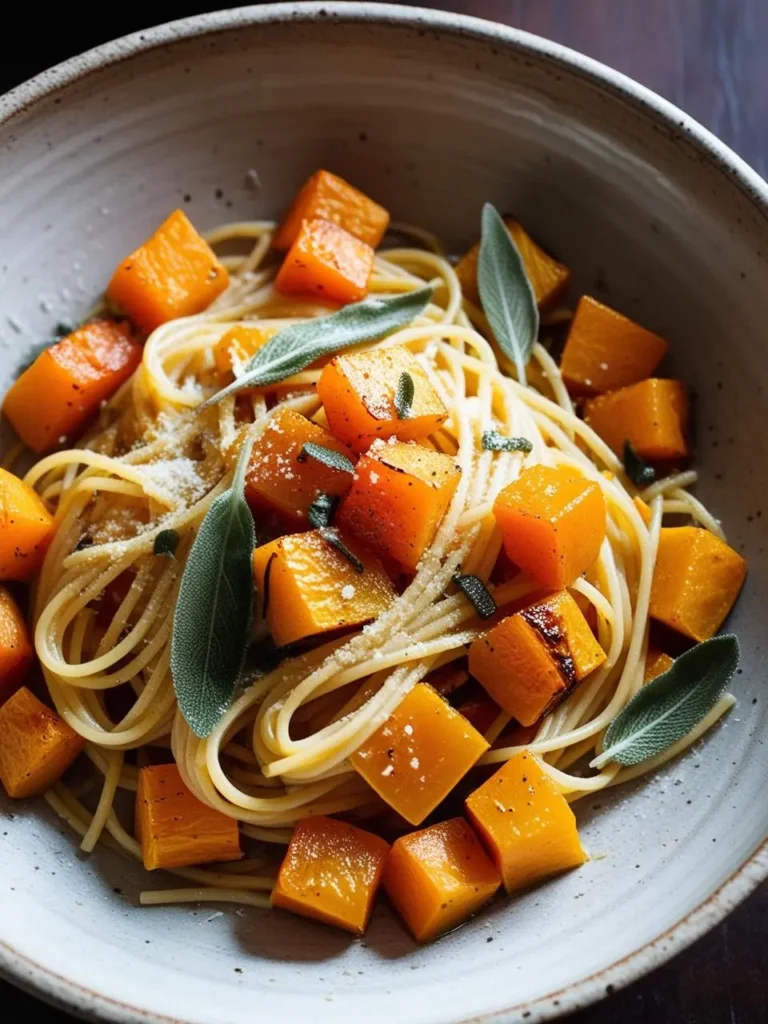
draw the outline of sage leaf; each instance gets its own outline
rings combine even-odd
[[[612,721],[605,735],[604,752],[592,761],[592,766],[599,769],[611,760],[629,767],[654,757],[688,734],[708,713],[723,695],[738,666],[739,644],[736,635],[726,634],[701,642],[677,658],[667,671],[643,687]]]
[[[413,378],[409,372],[405,371],[400,374],[394,398],[394,403],[395,409],[398,419],[404,420],[410,418],[415,392],[415,387]]]
[[[496,431],[485,431],[482,436],[482,447],[487,450],[509,452],[518,451],[529,454],[532,450],[532,443],[527,439],[523,437],[511,437],[505,436]]]
[[[655,470],[640,457],[631,441],[627,438],[624,443],[623,462],[626,473],[631,482],[639,487],[650,485],[655,479]]]
[[[477,275],[478,287],[482,307],[499,347],[515,363],[519,382],[526,384],[526,368],[539,328],[539,312],[534,292],[526,271],[523,259],[512,237],[497,210],[490,204],[485,204],[482,214],[482,231]]]
[[[379,339],[397,329],[410,323],[425,310],[432,297],[432,288],[428,286],[390,298],[371,298],[346,306],[335,313],[286,328],[276,334],[252,356],[237,379],[197,407],[202,410],[243,388],[267,385],[282,380],[299,372],[321,357],[356,344]]]
[[[361,574],[364,572],[364,565],[350,549],[344,544],[335,528],[327,527],[321,527],[319,530],[320,535],[326,542],[337,550],[342,556],[348,560],[353,567],[356,573]]]
[[[330,526],[339,502],[339,498],[322,492],[310,505],[307,512],[307,517],[310,524],[317,529]]]
[[[159,532],[154,540],[153,553],[155,555],[175,557],[175,553],[179,542],[179,536],[177,531],[173,529],[164,529]]]
[[[342,453],[314,442],[305,442],[297,458],[299,462],[304,462],[310,457],[332,469],[354,474],[355,467],[351,460]]]
[[[454,583],[459,587],[472,604],[480,618],[485,620],[490,618],[497,612],[497,604],[491,593],[483,582],[478,576],[470,574],[456,574],[453,578]]]
[[[208,736],[230,704],[240,676],[251,632],[254,591],[252,572],[252,553],[256,542],[253,518],[244,497],[244,481],[252,447],[252,442],[242,445],[231,487],[214,500],[201,524],[185,566],[174,616],[171,649],[171,670],[179,708],[193,732],[200,737]]]

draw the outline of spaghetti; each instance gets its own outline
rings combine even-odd
[[[485,629],[468,598],[450,585],[458,571],[485,580],[499,608],[542,590],[535,580],[521,573],[507,582],[488,583],[503,546],[492,508],[500,492],[533,465],[571,469],[600,488],[607,510],[607,532],[594,565],[569,589],[592,614],[605,662],[542,719],[525,743],[515,742],[503,710],[483,732],[491,745],[478,764],[499,766],[525,750],[538,756],[545,772],[569,802],[654,769],[692,744],[728,710],[734,698],[725,695],[697,727],[667,751],[634,768],[612,763],[593,773],[582,767],[602,749],[607,727],[643,686],[648,640],[651,586],[663,516],[683,514],[721,538],[721,526],[688,490],[697,481],[694,471],[675,473],[641,491],[651,513],[645,522],[620,458],[576,412],[560,370],[543,343],[536,341],[525,387],[495,345],[481,306],[464,294],[455,268],[429,233],[401,226],[420,246],[383,249],[375,256],[368,294],[385,299],[432,285],[432,300],[415,321],[373,345],[408,348],[449,413],[427,444],[455,459],[461,478],[432,541],[404,591],[370,624],[288,658],[269,671],[246,672],[236,698],[208,737],[197,737],[177,708],[170,658],[174,611],[182,574],[197,531],[213,501],[229,487],[239,446],[263,435],[276,411],[290,408],[327,427],[316,386],[322,371],[311,367],[237,399],[231,395],[200,413],[199,407],[220,385],[213,351],[234,325],[279,329],[328,313],[327,304],[285,295],[275,287],[274,223],[260,221],[226,224],[206,236],[229,273],[229,286],[203,313],[164,322],[149,334],[139,368],[100,409],[96,422],[76,446],[49,454],[33,465],[24,479],[55,513],[56,533],[34,586],[35,646],[56,711],[86,741],[85,752],[100,782],[100,794],[88,810],[73,788],[58,781],[46,794],[49,805],[80,835],[86,852],[100,841],[140,859],[140,845],[118,816],[119,793],[136,791],[140,767],[170,747],[184,783],[199,800],[239,823],[243,835],[262,844],[286,844],[295,823],[314,815],[351,815],[360,822],[381,813],[382,803],[352,765],[351,756],[385,723],[410,691],[432,672],[457,662]],[[141,902],[228,901],[265,905],[275,877],[268,853],[240,863],[174,869],[192,888],[144,893]],[[531,451],[490,451],[482,446],[484,432],[529,439]],[[154,556],[155,539],[165,529],[179,535],[174,559]],[[569,318],[557,310],[548,324]]]

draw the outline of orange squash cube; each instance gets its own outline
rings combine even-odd
[[[176,868],[216,862],[234,861],[242,857],[238,824],[236,820],[206,805],[190,792],[184,783],[176,764],[161,764],[140,768],[135,808],[136,833],[141,845],[143,864],[147,870]]]
[[[0,781],[10,798],[23,798],[42,794],[54,784],[71,764],[83,747],[84,739],[25,687],[21,687],[0,708]]]
[[[142,348],[133,337],[130,326],[125,322],[101,319],[89,322],[42,352],[12,385],[3,402],[3,411],[25,444],[40,453],[75,440],[104,401],[108,400],[131,375],[141,362]]]
[[[367,739],[351,757],[352,765],[377,794],[391,807],[413,825],[418,825],[430,814],[489,747],[487,741],[455,710],[425,683],[418,683],[407,695],[383,725]]]
[[[670,669],[674,663],[674,659],[664,652],[654,647],[649,647],[646,658],[644,673],[644,683],[650,682]]]
[[[504,710],[524,726],[532,725],[569,694],[576,685],[605,661],[607,656],[597,642],[587,621],[573,598],[567,591],[560,591],[504,619],[484,635],[472,642],[469,655],[469,672]]]
[[[569,586],[596,561],[606,532],[606,506],[600,487],[571,468],[536,465],[523,470],[517,480],[501,491],[494,506],[494,515],[503,535],[504,550],[511,561],[547,587],[559,589]]]
[[[138,326],[149,332],[169,320],[197,314],[205,310],[229,283],[228,272],[207,243],[196,230],[182,210],[175,210],[158,228],[156,232],[118,266],[107,288],[107,297],[122,308]]]
[[[637,383],[651,376],[666,353],[669,344],[663,338],[588,295],[583,295],[579,301],[571,325],[561,361],[561,371],[570,391],[580,395],[590,395],[618,389]]]
[[[273,326],[269,327],[245,325],[238,324],[227,331],[219,340],[214,347],[213,354],[217,370],[224,375],[238,365],[243,365],[269,340],[278,332],[278,328]]]
[[[321,169],[314,173],[301,188],[275,234],[272,246],[279,251],[287,251],[299,235],[303,221],[319,219],[334,223],[374,249],[378,247],[388,227],[390,218],[388,211],[360,191],[335,174]]]
[[[707,529],[688,526],[661,529],[650,602],[650,616],[699,643],[715,634],[733,607],[746,577],[747,564],[744,558]]]
[[[465,806],[471,821],[483,840],[508,892],[526,888],[549,876],[583,864],[587,859],[580,842],[574,815],[568,803],[544,770],[537,758],[527,751],[510,759],[503,767],[467,798]]]
[[[378,836],[334,818],[318,815],[300,820],[296,825],[271,896],[273,905],[359,935],[363,934],[369,921],[389,850],[388,844]]]
[[[275,509],[299,525],[307,522],[307,511],[314,500],[322,493],[340,498],[352,485],[352,473],[328,467],[314,458],[299,459],[305,444],[311,442],[333,450],[349,458],[354,458],[347,447],[322,428],[294,410],[288,408],[278,411],[272,416],[266,429],[254,445],[246,477],[245,497],[254,509],[265,506]]]
[[[389,855],[384,875],[384,886],[388,896],[418,942],[427,942],[462,923],[489,901],[501,885],[500,875],[483,850],[477,837],[465,820],[459,817],[404,836],[396,840]]]
[[[388,608],[395,596],[394,588],[377,558],[344,538],[344,543],[363,565],[364,571],[359,574],[349,560],[326,541],[317,530],[283,537],[256,549],[253,556],[254,575],[257,592],[267,604],[266,619],[275,644],[282,646],[323,633],[359,626],[376,618]],[[265,577],[268,573],[267,594],[265,599]]]
[[[424,552],[434,539],[440,523],[452,499],[460,477],[460,470],[451,456],[413,444],[375,442],[368,453],[359,460],[351,488],[342,502],[337,515],[337,521],[367,544],[394,559],[409,571],[415,570]]]
[[[0,580],[29,580],[40,567],[55,531],[53,518],[36,492],[15,475],[0,467]]]
[[[688,403],[684,385],[676,380],[650,378],[637,384],[598,396],[585,402],[585,420],[617,455],[622,456],[626,439],[630,441],[641,458],[651,461],[683,458],[689,454],[686,438]]]
[[[567,285],[571,276],[569,268],[556,260],[540,249],[519,223],[511,217],[503,219],[521,255],[526,272],[532,286],[539,307],[544,308],[552,303],[560,295]],[[480,247],[479,241],[460,260],[455,269],[464,294],[471,301],[477,305],[480,301],[477,283],[477,275]]]
[[[412,352],[401,345],[336,356],[324,369],[318,384],[318,395],[323,403],[330,427],[334,434],[358,452],[365,452],[374,440],[395,437],[402,441],[420,441],[434,433],[447,418],[448,412]],[[402,419],[397,416],[395,397],[401,376],[404,372],[410,375],[414,384],[414,395],[409,416]]]
[[[303,221],[300,231],[287,254],[275,280],[275,288],[282,293],[305,295],[325,302],[346,304],[362,300],[367,292],[375,254],[371,247],[337,225],[324,220]]]
[[[34,658],[34,648],[23,616],[17,603],[5,587],[0,586],[0,704],[19,688]]]

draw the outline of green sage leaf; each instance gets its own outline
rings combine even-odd
[[[521,255],[499,212],[490,204],[485,204],[482,214],[482,232],[477,274],[478,288],[483,309],[499,347],[515,364],[520,383],[526,384],[526,368],[539,328],[539,315],[537,302]]]
[[[308,508],[307,517],[310,524],[317,529],[330,526],[339,503],[339,498],[330,494],[320,493]]]
[[[263,386],[282,380],[299,372],[321,357],[359,343],[376,340],[410,323],[425,310],[432,297],[432,287],[426,287],[386,299],[371,298],[346,306],[335,313],[286,328],[275,335],[252,356],[238,379],[198,406],[201,410],[245,387]]]
[[[344,544],[335,528],[327,527],[321,527],[319,530],[320,535],[326,542],[337,550],[342,556],[348,560],[353,567],[356,573],[361,574],[364,572],[364,565],[350,549]]]
[[[402,420],[410,418],[415,392],[415,388],[413,377],[407,371],[403,371],[399,378],[394,398],[394,404],[397,417]]]
[[[497,604],[491,593],[483,582],[478,576],[470,574],[456,574],[453,578],[454,583],[458,586],[473,605],[478,615],[484,620],[492,617],[497,612]]]
[[[193,732],[200,737],[208,736],[231,702],[240,676],[251,632],[254,592],[252,569],[252,553],[256,542],[253,518],[243,494],[245,476],[253,443],[246,443],[241,449],[231,487],[214,500],[201,524],[185,566],[174,616],[171,649],[171,670],[179,708]]]
[[[655,470],[640,457],[631,441],[627,438],[624,443],[623,462],[626,473],[631,482],[639,487],[650,485],[655,479]]]
[[[179,542],[179,536],[177,531],[173,529],[164,529],[159,532],[155,539],[153,549],[153,554],[157,555],[175,557],[175,553]]]
[[[532,450],[532,443],[527,439],[523,437],[511,437],[505,436],[496,431],[485,431],[482,436],[482,445],[484,449],[492,451],[500,451],[509,452],[518,451],[529,454]]]
[[[334,449],[312,442],[305,442],[297,458],[299,462],[304,462],[310,457],[330,468],[352,474],[355,472],[355,466],[349,458]]]
[[[738,666],[739,644],[736,635],[726,634],[701,642],[677,658],[667,671],[643,687],[612,721],[605,735],[604,752],[592,761],[592,766],[599,768],[611,761],[628,766],[653,758],[684,737],[705,717],[723,695]]]

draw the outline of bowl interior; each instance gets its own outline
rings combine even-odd
[[[762,504],[768,491],[768,460],[756,458],[765,428],[768,296],[761,288],[768,242],[765,214],[745,188],[679,130],[573,65],[559,62],[506,30],[449,28],[448,18],[423,24],[401,9],[367,20],[353,3],[329,17],[312,11],[276,17],[263,8],[211,18],[205,25],[230,27],[184,39],[184,31],[164,30],[145,51],[138,40],[108,50],[117,60],[58,86],[62,73],[49,73],[49,89],[0,124],[4,168],[0,184],[0,387],[5,388],[32,345],[50,336],[54,323],[84,316],[117,262],[177,205],[203,228],[225,220],[276,216],[308,172],[324,165],[353,180],[403,219],[436,231],[454,252],[476,239],[483,200],[515,213],[539,240],[577,271],[577,287],[604,299],[671,339],[670,371],[680,373],[697,395],[699,495],[724,521],[730,541],[750,558],[750,577],[732,623],[743,643],[743,664],[735,685],[739,705],[713,734],[654,778],[580,802],[577,813],[592,860],[585,868],[515,900],[499,902],[468,926],[426,949],[417,948],[383,906],[362,943],[281,913],[221,907],[136,908],[138,891],[165,883],[104,852],[81,859],[73,835],[39,803],[0,806],[3,856],[0,937],[19,979],[60,997],[67,992],[54,977],[41,981],[34,964],[86,990],[65,997],[115,1019],[166,1017],[196,1024],[266,1020],[367,1021],[442,1024],[519,1007],[503,1019],[522,1019],[527,1004],[541,999],[529,1021],[575,1003],[565,990],[655,940],[714,892],[758,846],[768,831],[766,707],[761,674],[767,575]]]

